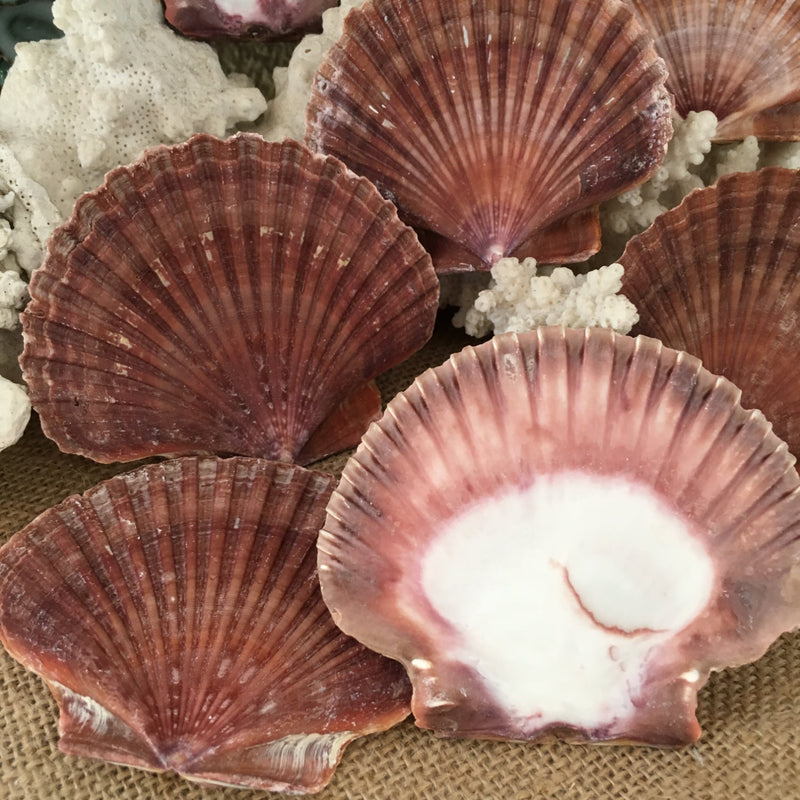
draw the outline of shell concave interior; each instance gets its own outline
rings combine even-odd
[[[494,0],[371,0],[346,16],[342,38],[328,52],[316,75],[307,112],[306,140],[313,149],[336,155],[358,173],[370,177],[410,224],[433,232],[432,251],[438,271],[488,267],[502,256],[533,256],[547,263],[582,260],[600,247],[596,204],[644,181],[662,161],[671,132],[671,102],[663,84],[666,73],[647,36],[622,3],[611,0],[517,0],[504,4]]]
[[[335,0],[271,0],[267,2],[221,2],[217,0],[165,0],[165,18],[173,26],[187,36],[212,40],[241,39],[245,41],[299,38],[304,31],[320,30],[322,12],[336,4]]]
[[[25,348],[20,363],[45,432],[66,452],[76,452],[99,461],[127,461],[150,455],[208,452],[310,462],[355,443],[380,410],[380,396],[371,380],[421,347],[433,331],[439,287],[430,260],[412,230],[398,220],[395,209],[367,181],[350,173],[339,161],[312,154],[297,143],[268,144],[260,136],[240,134],[224,142],[202,134],[181,145],[150,150],[139,163],[111,171],[102,187],[80,199],[70,220],[51,237],[48,258],[30,281],[31,302],[22,317]]]
[[[701,735],[695,716],[696,694],[711,670],[756,659],[778,635],[800,623],[800,499],[794,461],[761,414],[742,410],[735,386],[703,369],[698,360],[643,337],[634,339],[596,328],[584,331],[544,328],[528,334],[506,334],[455,355],[391,401],[382,419],[369,429],[334,493],[319,543],[319,571],[323,595],[341,629],[376,650],[404,662],[414,686],[412,709],[418,724],[446,735],[533,739],[552,733],[578,740],[626,740],[661,745],[687,744]]]
[[[112,479],[43,513],[0,550],[0,637],[11,654],[45,680],[61,706],[60,747],[67,752],[155,770],[172,770],[195,780],[272,790],[317,791],[329,780],[346,744],[359,735],[389,728],[407,715],[409,690],[403,667],[363,647],[336,629],[321,598],[316,571],[316,538],[333,484],[332,476],[250,458],[186,458],[151,465]]]
[[[800,180],[795,170],[771,168],[754,172],[722,176],[713,187],[693,192],[676,208],[660,216],[648,230],[630,240],[620,261],[625,267],[622,292],[636,305],[641,319],[635,331],[661,339],[666,345],[695,354],[710,371],[725,376],[741,389],[743,405],[761,410],[796,457],[800,452],[800,370],[796,355],[800,347],[800,329],[797,324],[800,309]]]
[[[795,114],[772,119],[770,124],[757,123],[753,118],[765,110],[800,100],[800,41],[796,35],[800,24],[800,5],[794,0],[730,0],[630,0],[631,9],[654,38],[656,51],[665,59],[668,71],[667,86],[675,96],[677,112],[684,117],[691,111],[711,110],[719,120],[718,139],[741,139],[756,129],[763,138],[794,139],[800,137]]]

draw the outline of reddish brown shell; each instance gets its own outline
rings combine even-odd
[[[408,714],[408,686],[402,667],[365,649],[336,629],[321,599],[315,565],[315,541],[334,482],[330,476],[254,459],[183,458],[152,465],[112,479],[42,514],[0,550],[0,637],[11,654],[46,681],[60,705],[60,748],[66,752],[154,770],[171,770],[193,780],[292,792],[316,791],[328,782],[346,744],[357,736],[391,727]]]
[[[24,351],[21,361],[33,404],[47,433],[62,449],[103,461],[126,461],[150,455],[201,452],[248,455],[307,463],[356,443],[370,421],[380,414],[380,397],[371,379],[416,351],[432,334],[439,288],[430,260],[414,235],[369,182],[350,173],[338,160],[313,155],[297,143],[268,144],[257,135],[240,134],[224,142],[202,134],[184,144],[151,150],[139,163],[112,171],[101,188],[81,198],[70,220],[52,236],[46,261],[30,281],[31,302],[23,316]]]
[[[453,356],[391,401],[381,421],[370,427],[334,493],[318,545],[322,593],[341,629],[373,648],[405,663],[415,689],[411,708],[419,724],[445,735],[535,739],[550,733],[581,740],[625,740],[670,746],[693,741],[701,732],[694,715],[697,692],[713,669],[757,659],[777,636],[800,623],[800,480],[785,446],[758,412],[744,412],[733,384],[704,370],[698,360],[643,337],[634,339],[596,328],[585,331],[543,328],[536,332],[504,335]],[[708,566],[698,606],[676,627],[606,622],[584,599],[570,560],[584,558],[585,576],[599,582],[598,605],[622,597],[625,614],[636,615],[641,605],[652,604],[657,619],[690,577]],[[642,563],[657,574],[668,554],[662,526],[635,511],[637,492],[681,529],[690,558],[677,558],[659,587],[640,577]],[[581,487],[590,486],[615,489],[605,513],[585,513]],[[549,505],[515,519],[511,511],[517,500],[558,485]],[[609,682],[590,696],[586,687],[599,660],[607,664]],[[620,663],[615,649],[640,647],[641,665]],[[496,676],[502,670],[519,678],[509,698]],[[552,622],[568,614],[579,622],[580,637]],[[628,526],[630,536],[623,554],[614,547],[615,530]],[[541,514],[570,521],[561,531],[539,523]],[[458,607],[440,603],[442,587],[455,587]],[[481,523],[470,530],[456,528],[460,520],[477,513]],[[497,644],[500,629],[508,629],[508,652]],[[555,555],[536,549],[550,536]],[[544,586],[538,605],[524,600]],[[579,699],[598,707],[589,717]],[[602,633],[611,643],[587,644]],[[500,512],[490,519],[486,510],[496,503]],[[522,695],[537,697],[521,706]]]
[[[685,117],[689,111],[712,110],[719,120],[717,137],[722,140],[742,139],[754,130],[754,122],[749,118],[766,110],[800,100],[800,39],[796,36],[800,25],[800,4],[793,0],[727,0],[629,0],[631,7],[646,29],[653,35],[657,52],[666,61],[668,72],[667,87],[675,94],[677,112]],[[756,124],[762,138],[787,139],[800,138],[796,115],[787,114],[783,119],[772,118],[769,125]]]
[[[741,140],[751,135],[761,140],[772,141],[795,141],[800,140],[800,101],[777,106],[737,120],[724,126],[723,131],[724,136],[717,133],[716,140]]]
[[[648,230],[630,240],[620,261],[625,267],[622,292],[636,305],[641,319],[635,331],[661,339],[666,345],[695,354],[709,370],[727,377],[741,388],[745,407],[760,408],[795,455],[800,454],[800,367],[795,354],[800,350],[800,328],[797,323],[800,312],[800,178],[795,170],[771,168],[752,173],[724,175],[714,186],[693,192],[676,208],[660,216]]]
[[[357,172],[371,178],[411,224],[428,230],[437,270],[487,268],[500,257],[532,255],[547,263],[582,260],[599,248],[600,232],[595,205],[644,181],[662,161],[671,132],[671,104],[664,87],[665,67],[631,13],[617,0],[517,0],[502,5],[498,0],[373,0],[346,16],[343,36],[328,53],[315,78],[307,115],[307,142],[314,149],[336,155]]]

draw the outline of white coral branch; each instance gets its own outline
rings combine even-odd
[[[495,334],[531,330],[543,325],[562,325],[568,327],[606,327],[627,334],[638,320],[636,309],[628,299],[621,295],[623,268],[620,264],[609,265],[584,275],[573,273],[568,267],[555,267],[549,275],[538,275],[536,260],[530,257],[521,261],[514,258],[502,258],[491,270],[492,280],[489,287],[478,294],[471,309],[467,309],[463,316],[466,333],[479,337],[493,329]]]

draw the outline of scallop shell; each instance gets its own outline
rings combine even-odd
[[[380,397],[371,379],[416,351],[432,334],[439,288],[430,260],[414,235],[368,181],[353,175],[338,161],[312,154],[297,143],[268,144],[258,135],[240,134],[224,142],[201,134],[185,144],[151,150],[139,163],[110,172],[103,187],[81,198],[70,220],[51,237],[48,257],[29,284],[32,301],[22,317],[25,346],[21,361],[34,408],[39,412],[45,432],[64,450],[102,461],[127,461],[150,455],[209,451],[307,463],[356,443],[371,420],[380,414]]]
[[[332,497],[319,543],[319,572],[323,596],[340,628],[372,648],[403,662],[414,686],[412,709],[419,725],[449,735],[535,740],[549,733],[580,740],[627,740],[662,745],[689,743],[701,734],[694,713],[697,692],[713,669],[757,659],[777,636],[800,623],[800,480],[785,446],[758,412],[743,411],[735,385],[704,370],[698,360],[645,337],[634,339],[600,329],[543,328],[536,332],[503,335],[453,356],[391,401],[382,419],[368,430]]]
[[[66,752],[154,770],[172,770],[192,780],[272,790],[316,791],[328,782],[346,744],[360,735],[388,728],[408,715],[408,685],[401,666],[363,648],[336,629],[321,599],[315,565],[315,541],[333,485],[332,477],[295,467],[246,458],[186,458],[148,466],[112,479],[43,513],[0,550],[0,637],[11,654],[44,679],[60,705],[60,748]]]
[[[654,36],[656,50],[666,62],[669,74],[666,86],[675,94],[677,112],[685,117],[689,111],[712,110],[719,120],[717,139],[744,139],[753,123],[747,119],[763,111],[800,100],[800,41],[796,35],[800,25],[800,5],[794,0],[727,0],[630,0],[630,5],[644,26]],[[787,127],[772,131],[771,139],[800,138],[800,132],[792,123],[792,115],[786,115]]]
[[[347,15],[342,38],[328,53],[316,75],[307,114],[307,141],[312,149],[336,155],[357,172],[370,178],[398,207],[403,218],[447,241],[432,244],[437,271],[488,267],[504,255],[531,256],[546,262],[582,260],[600,247],[596,204],[644,181],[662,161],[671,132],[671,103],[664,88],[665,68],[630,12],[615,0],[518,0],[503,4],[495,0],[374,0]]]
[[[751,173],[722,176],[714,186],[691,193],[680,206],[660,216],[648,230],[630,240],[620,261],[625,268],[622,292],[636,305],[641,319],[635,331],[661,339],[668,346],[686,350],[700,358],[709,370],[725,376],[741,388],[744,406],[759,408],[773,424],[777,435],[786,441],[794,455],[800,454],[800,368],[795,357],[800,347],[800,191],[798,172],[777,167]]]

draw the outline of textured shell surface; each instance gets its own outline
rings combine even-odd
[[[183,144],[151,150],[138,163],[111,171],[102,187],[80,199],[70,220],[51,237],[48,258],[30,282],[31,302],[22,316],[25,345],[20,364],[45,431],[63,449],[103,461],[128,461],[148,455],[208,452],[254,456],[307,463],[356,443],[371,420],[380,414],[380,397],[372,379],[417,350],[432,334],[439,288],[432,265],[412,230],[398,220],[395,209],[364,179],[351,174],[340,162],[311,153],[297,143],[268,144],[258,135],[240,134],[224,142],[202,134]]]
[[[800,38],[796,35],[800,25],[800,3],[794,0],[733,0],[724,3],[712,0],[627,0],[638,18],[654,37],[656,50],[666,62],[669,75],[666,86],[675,94],[677,112],[685,117],[689,111],[712,110],[719,120],[718,139],[741,139],[753,132],[754,122],[749,118],[774,107],[800,101]],[[795,115],[786,115],[783,120],[772,118],[769,128],[758,124],[760,138],[797,139],[800,135]]]
[[[267,40],[300,36],[304,31],[321,29],[321,12],[337,4],[334,0],[165,0],[165,15],[168,22],[186,35],[206,39],[238,38],[250,40],[255,39]]]
[[[671,132],[671,101],[664,87],[665,70],[648,37],[626,7],[614,0],[514,0],[508,4],[493,0],[370,0],[346,16],[342,38],[331,48],[316,75],[307,114],[306,140],[311,148],[338,156],[356,172],[369,177],[398,207],[402,218],[423,230],[438,271],[488,268],[502,256],[533,256],[546,263],[582,260],[599,248],[597,203],[642,183],[662,161]]]
[[[413,685],[412,711],[419,725],[445,735],[531,740],[554,734],[569,739],[596,741],[621,740],[669,746],[697,740],[696,694],[712,670],[757,659],[774,639],[800,622],[800,497],[794,460],[760,413],[742,410],[735,385],[706,371],[698,360],[645,337],[630,338],[599,329],[540,328],[538,332],[502,335],[451,357],[391,401],[382,419],[369,429],[333,495],[318,546],[322,594],[342,629],[376,650],[404,662]]]
[[[795,170],[769,168],[751,173],[737,173],[721,177],[714,186],[693,192],[676,208],[659,217],[650,228],[630,241],[620,261],[624,266],[623,292],[636,305],[641,319],[635,331],[661,339],[668,346],[687,351],[700,358],[709,370],[725,376],[741,389],[743,405],[761,410],[796,457],[800,452],[800,375],[796,355],[800,346],[800,194],[800,178]]]
[[[800,140],[800,102],[794,102],[773,107],[738,120],[723,128],[723,133],[727,133],[726,138],[730,140],[737,139],[743,139],[748,136],[753,136],[762,141],[793,141]],[[717,140],[723,138],[717,134]]]
[[[155,770],[171,770],[193,780],[292,792],[316,791],[329,781],[345,745],[358,736],[390,727],[408,715],[409,685],[401,666],[363,647],[336,629],[321,598],[316,570],[316,539],[334,478],[299,467],[246,458],[185,457],[151,465],[111,479],[43,513],[0,549],[0,639],[12,655],[44,679],[60,704],[60,748],[67,752]]]

